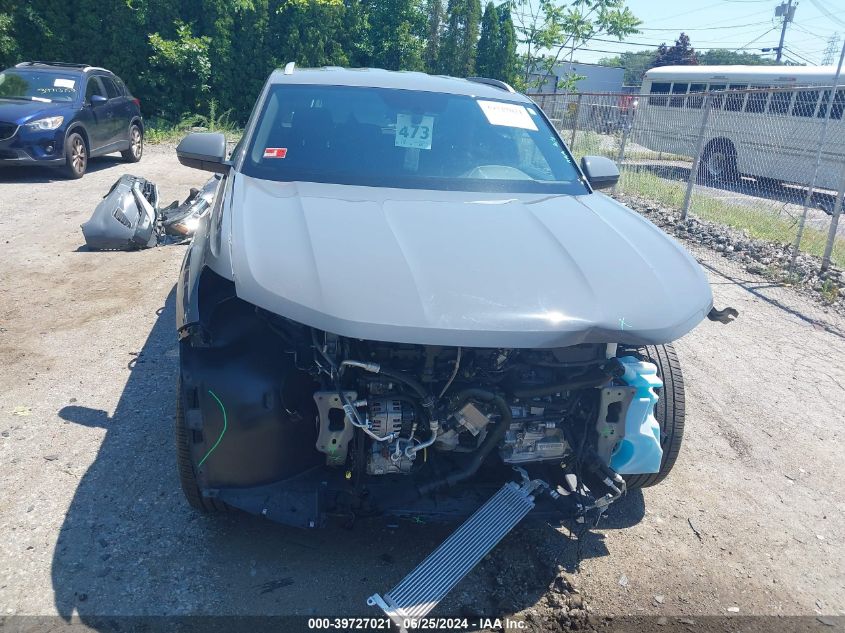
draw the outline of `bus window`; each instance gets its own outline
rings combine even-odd
[[[659,83],[652,83],[650,93],[653,94],[669,94],[671,85],[670,83],[657,82]],[[649,102],[650,105],[661,105],[665,106],[667,102],[667,97],[650,97]]]
[[[691,96],[695,93],[702,93],[706,91],[706,84],[699,83],[690,84],[689,91],[690,95],[687,99],[687,108],[701,108],[703,100],[703,96]]]
[[[672,94],[676,94],[685,95],[688,89],[688,83],[673,83],[671,90]],[[672,97],[669,101],[669,107],[683,107],[685,99],[682,95],[681,97]]]
[[[841,120],[843,117],[843,110],[845,110],[845,90],[841,89],[838,89],[835,96],[830,116],[831,119]]]
[[[712,97],[711,107],[715,109],[721,109],[724,96],[723,91],[728,87],[724,84],[711,84],[708,89],[712,92],[716,92],[719,94],[714,94]]]
[[[724,106],[724,110],[736,112],[742,110],[743,102],[745,98],[745,92],[738,92],[734,93],[729,93],[726,97]],[[747,84],[730,84],[730,91],[743,91],[747,89]]]
[[[789,112],[789,108],[792,95],[792,91],[774,91],[768,108],[769,113],[774,114],[786,114]]]
[[[745,107],[745,112],[752,113],[760,113],[765,112],[767,102],[769,95],[769,91],[762,91],[758,92],[749,92]],[[764,89],[768,86],[753,86],[754,89]]]
[[[797,92],[795,102],[793,106],[792,113],[793,116],[811,117],[814,114],[819,97],[820,91],[818,90],[805,90]]]
[[[840,120],[842,119],[843,111],[845,108],[845,90],[839,89],[836,94],[830,115],[830,119]],[[827,114],[827,108],[830,97],[831,90],[825,90],[822,95],[822,98],[817,115],[818,118],[824,118]]]

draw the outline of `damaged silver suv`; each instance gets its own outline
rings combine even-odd
[[[683,377],[671,342],[693,329],[712,309],[711,290],[699,264],[679,245],[643,217],[594,190],[613,185],[619,176],[615,164],[602,157],[584,157],[579,166],[537,104],[500,82],[378,70],[296,69],[291,65],[269,76],[242,138],[229,160],[221,134],[190,134],[176,149],[181,163],[223,174],[211,213],[205,217],[186,256],[178,284],[180,363],[176,431],[180,477],[188,502],[203,512],[238,508],[295,526],[316,527],[332,516],[350,519],[377,513],[438,518],[475,514],[459,529],[464,533],[391,593],[369,599],[395,617],[424,614],[534,506],[580,515],[600,513],[627,488],[652,485],[664,479],[678,456],[684,425]]]

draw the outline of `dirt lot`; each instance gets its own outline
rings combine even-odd
[[[83,620],[107,614],[372,614],[364,598],[389,589],[447,534],[443,527],[414,525],[398,532],[385,520],[361,521],[352,530],[296,531],[246,516],[198,517],[183,501],[176,477],[172,439],[174,384],[177,368],[173,285],[185,247],[169,246],[136,253],[86,253],[79,225],[126,167],[115,159],[99,159],[82,181],[55,180],[51,171],[0,171],[0,614],[78,614]],[[677,344],[687,381],[687,435],[679,463],[664,485],[627,495],[582,542],[583,564],[569,577],[581,595],[574,601],[546,591],[561,567],[573,570],[577,548],[561,531],[531,523],[511,535],[450,597],[440,612],[525,613],[551,618],[584,600],[596,615],[845,614],[845,533],[843,405],[845,401],[845,337],[808,321],[815,308],[797,297],[788,311],[766,300],[764,285],[739,284],[712,273],[717,305],[738,307],[741,319],[727,326],[706,322]],[[153,147],[131,171],[159,183],[164,201],[182,197],[205,176],[178,165],[171,147]]]

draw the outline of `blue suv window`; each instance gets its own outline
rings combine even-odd
[[[105,76],[101,76],[100,78],[105,88],[108,98],[111,99],[120,96],[120,94],[117,88],[111,78]]]
[[[90,103],[93,96],[97,95],[105,97],[103,90],[97,77],[90,77],[87,83],[85,97],[85,102]]]
[[[77,96],[80,82],[78,77],[71,74],[59,72],[31,71],[12,69],[0,72],[0,98],[50,102],[73,102]]]

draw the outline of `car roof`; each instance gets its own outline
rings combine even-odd
[[[15,68],[25,69],[29,70],[58,71],[73,73],[88,72],[94,71],[103,72],[111,74],[111,72],[104,68],[92,66],[85,64],[58,62],[31,61],[29,62],[22,62],[15,65]]]
[[[430,75],[422,72],[410,71],[391,71],[375,68],[357,68],[353,69],[337,67],[309,68],[294,68],[291,63],[283,70],[275,70],[267,81],[271,84],[301,84],[369,87],[430,92],[472,96],[523,103],[531,103],[530,99],[519,93],[514,92],[504,83],[482,78],[463,79],[442,75]]]

